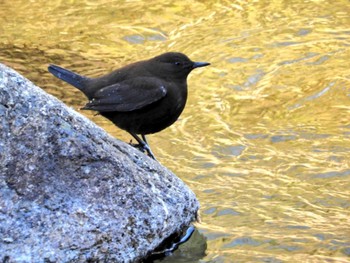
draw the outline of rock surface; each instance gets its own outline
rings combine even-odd
[[[48,94],[14,71],[0,64],[0,261],[11,262],[139,262],[152,251],[166,238],[172,234],[180,231],[194,220],[199,206],[194,194],[182,181],[169,171],[134,148],[113,138],[86,118],[68,107],[52,96]]]

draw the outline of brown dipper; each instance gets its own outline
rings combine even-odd
[[[70,71],[55,65],[51,65],[47,68],[53,75],[77,88],[85,94],[89,101],[82,109],[98,111],[102,116],[107,118],[120,128],[130,133],[138,142],[142,148],[147,152],[150,157],[155,158],[146,140],[145,135],[158,132],[172,125],[178,118],[185,107],[187,96],[187,77],[193,69],[210,65],[210,63],[204,62],[193,62],[185,54],[174,52],[168,52],[150,59],[130,64],[101,77],[93,78],[89,78]],[[141,135],[142,139],[137,135]]]

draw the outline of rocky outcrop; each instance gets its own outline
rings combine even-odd
[[[191,190],[176,176],[158,163],[132,147],[111,137],[93,123],[52,96],[48,94],[14,71],[0,64],[0,261],[18,262],[139,262],[148,255],[168,237],[183,230],[195,219],[199,204]]]

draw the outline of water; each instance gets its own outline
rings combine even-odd
[[[193,60],[211,62],[211,66],[193,71],[189,79],[189,98],[185,111],[172,127],[148,138],[157,159],[184,180],[195,192],[201,204],[201,220],[196,237],[165,262],[350,262],[350,117],[350,1],[333,1],[167,1],[23,1],[0,1],[0,61],[14,68],[38,85],[76,109],[84,105],[85,98],[79,91],[53,78],[46,70],[48,62],[58,64],[89,76],[97,76],[134,61],[151,57],[167,51],[185,52]],[[99,116],[81,111],[114,136],[127,142],[131,137]]]

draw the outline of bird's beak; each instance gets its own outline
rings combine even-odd
[[[195,68],[202,67],[210,65],[210,63],[204,62],[194,62],[192,68],[194,69]]]

